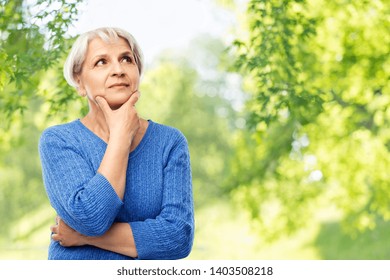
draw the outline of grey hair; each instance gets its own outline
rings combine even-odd
[[[80,35],[74,43],[70,52],[66,60],[64,65],[63,72],[65,78],[68,84],[73,87],[77,88],[78,84],[75,78],[82,70],[82,66],[86,57],[89,42],[96,38],[100,38],[104,41],[107,42],[118,39],[119,37],[124,39],[127,41],[134,56],[135,62],[138,67],[139,73],[141,77],[144,69],[144,63],[142,51],[140,47],[134,37],[128,32],[122,29],[118,28],[112,28],[104,27],[93,30],[87,32]]]

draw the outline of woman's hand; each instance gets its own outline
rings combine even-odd
[[[96,100],[104,115],[105,120],[109,129],[109,137],[106,151],[101,163],[97,171],[105,177],[110,183],[121,200],[123,199],[126,181],[126,174],[128,163],[129,154],[131,150],[131,146],[135,135],[140,127],[140,119],[134,106],[138,99],[139,95],[138,90],[130,96],[130,97],[119,109],[112,110],[106,100],[102,97],[97,97]]]
[[[50,227],[52,234],[52,238],[54,241],[58,241],[60,245],[66,247],[87,245],[86,240],[86,236],[83,235],[76,231],[70,227],[58,216],[56,218],[56,225],[54,225]]]
[[[107,102],[104,98],[100,96],[96,97],[96,101],[103,113],[107,124],[109,128],[110,132],[110,138],[118,136],[121,139],[125,139],[129,136],[129,147],[140,126],[140,119],[134,106],[139,98],[139,92],[135,91],[130,97],[119,109],[112,110]]]

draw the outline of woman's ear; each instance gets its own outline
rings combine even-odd
[[[76,76],[76,81],[78,85],[77,88],[76,88],[80,96],[85,97],[87,94],[86,90],[79,76]]]

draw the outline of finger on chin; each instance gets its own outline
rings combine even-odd
[[[139,98],[138,94],[134,94],[130,97],[129,101],[132,106],[134,106],[136,102],[137,102]]]

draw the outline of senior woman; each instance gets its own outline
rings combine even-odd
[[[48,128],[41,135],[39,146],[43,177],[46,191],[51,204],[57,214],[57,224],[51,227],[52,237],[49,247],[48,259],[179,259],[188,256],[192,247],[194,231],[193,202],[190,162],[187,140],[178,129],[139,118],[135,105],[139,97],[139,84],[143,69],[143,57],[139,46],[131,34],[124,30],[116,28],[101,28],[81,34],[74,44],[64,66],[64,75],[68,83],[77,89],[78,93],[89,101],[89,113],[80,119]]]

